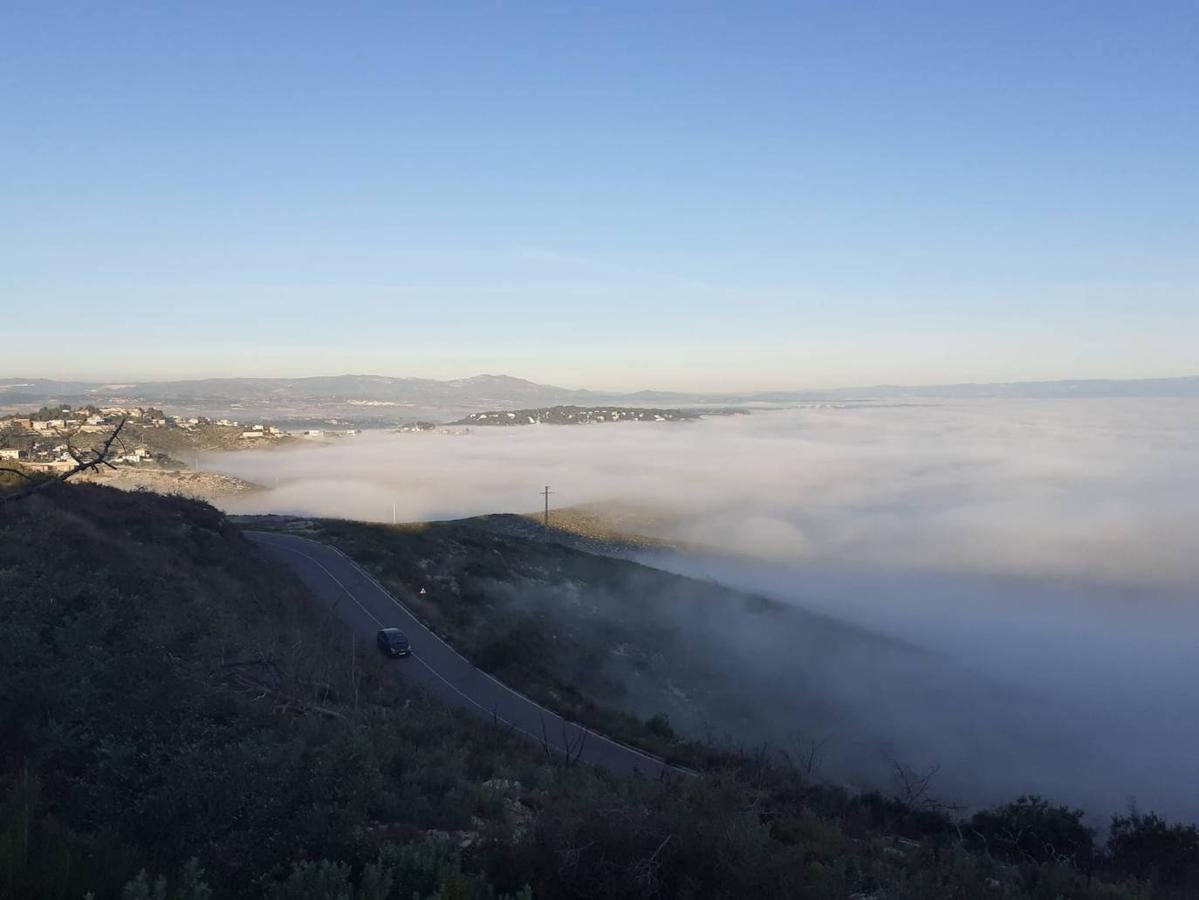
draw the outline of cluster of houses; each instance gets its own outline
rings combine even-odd
[[[90,407],[76,410],[68,406],[44,410],[28,416],[16,415],[0,419],[0,429],[21,434],[25,439],[19,442],[25,446],[0,446],[0,460],[20,462],[28,470],[53,472],[68,470],[77,464],[66,442],[78,435],[109,433],[120,419],[135,421],[146,427],[167,427],[169,421],[160,411],[151,409],[112,407],[101,409]],[[155,456],[148,448],[142,446],[123,450],[108,459],[115,464],[138,465],[152,460]]]
[[[175,423],[159,410],[143,408],[107,407],[100,409],[93,407],[74,409],[68,406],[54,409],[45,409],[28,416],[10,416],[0,420],[0,426],[13,427],[34,435],[42,436],[84,433],[102,433],[108,431],[121,419],[133,421],[145,427],[163,428]]]
[[[145,429],[175,429],[196,435],[186,443],[197,446],[214,445],[231,450],[230,438],[246,447],[270,443],[291,436],[315,439],[356,434],[357,429],[285,431],[274,425],[241,423],[227,418],[213,420],[202,416],[168,416],[156,408],[115,406],[100,408],[93,406],[77,409],[67,406],[44,407],[36,413],[14,415],[0,418],[0,461],[18,462],[25,468],[46,471],[64,471],[77,464],[69,449],[88,446],[82,435],[106,435],[123,419],[138,428],[126,430],[122,436],[124,446],[108,460],[114,464],[141,465],[167,456],[141,445],[127,450],[130,439],[145,441],[153,446],[156,442]],[[223,430],[224,438],[218,440],[212,432],[213,427]]]
[[[71,417],[44,419],[34,419],[23,417],[14,417],[4,420],[4,424],[14,426],[32,434],[49,435],[70,432],[94,433],[103,431],[110,427],[108,419],[102,415],[90,415],[81,418]]]
[[[177,427],[190,431],[202,426],[208,426],[212,425],[230,428],[240,427],[240,423],[236,420],[232,420],[225,418],[214,420],[202,416],[200,417],[180,417],[171,421]]]
[[[261,425],[255,425],[249,430],[242,432],[241,439],[246,440],[259,440],[275,438],[284,436],[284,432],[280,429],[274,426],[266,426]]]
[[[0,461],[18,461],[25,468],[33,471],[56,472],[68,470],[77,465],[66,444],[61,444],[54,446],[35,446],[31,449],[9,448],[0,448]],[[155,455],[145,447],[136,447],[109,457],[108,462],[116,464],[136,465],[152,461]]]

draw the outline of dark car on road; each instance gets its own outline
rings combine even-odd
[[[401,657],[410,655],[411,651],[408,639],[398,628],[388,627],[379,631],[377,637],[377,643],[381,651],[385,654],[392,657]]]

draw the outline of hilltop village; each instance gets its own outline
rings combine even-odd
[[[292,441],[358,433],[353,429],[335,432],[308,430],[290,432],[272,424],[244,424],[236,420],[170,416],[156,407],[93,406],[75,407],[65,406],[45,406],[35,412],[0,417],[0,461],[18,463],[29,470],[51,472],[66,470],[75,465],[70,450],[94,446],[104,441],[123,420],[119,442],[109,460],[113,465],[164,468],[182,468],[188,455],[203,451],[233,450],[285,444]]]
[[[554,406],[512,410],[495,410],[473,413],[457,421],[452,425],[515,426],[547,424],[552,425],[577,425],[624,422],[675,422],[700,420],[703,416],[744,414],[745,410],[731,408],[709,409],[690,409],[668,408]]]

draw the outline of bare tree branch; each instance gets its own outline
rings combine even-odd
[[[563,746],[565,756],[564,765],[567,769],[578,763],[584,750],[589,731],[580,725],[576,725],[579,735],[577,743],[572,740],[568,733],[566,720],[561,719]]]
[[[650,856],[635,863],[631,868],[632,875],[636,881],[640,883],[643,893],[649,896],[657,893],[660,887],[659,880],[660,863],[658,857],[674,837],[673,833],[666,836]]]
[[[31,484],[27,487],[17,491],[0,494],[0,505],[19,500],[62,483],[83,472],[98,470],[102,467],[116,470],[109,460],[112,449],[128,419],[123,417],[104,441],[98,448],[82,449],[75,448],[71,442],[74,435],[67,437],[67,452],[75,462],[74,466],[54,478],[38,481],[23,473],[19,473]],[[14,471],[8,469],[2,471]]]
[[[913,808],[926,808],[931,802],[928,796],[932,779],[939,771],[939,766],[934,765],[924,772],[919,772],[903,764],[896,760],[892,760],[892,766],[895,771],[895,779],[899,789],[897,798],[906,805]]]
[[[942,801],[933,797],[930,792],[931,784],[940,769],[940,765],[934,765],[922,772],[914,769],[892,758],[891,765],[895,772],[895,780],[898,786],[897,799],[912,810],[922,810],[945,813],[960,812],[965,808],[959,805]]]

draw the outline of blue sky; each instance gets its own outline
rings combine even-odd
[[[1152,376],[1199,373],[1199,3],[795,3],[77,4],[8,2],[0,10],[0,376],[127,378],[358,372],[445,377],[497,371],[570,386],[751,389],[898,382]]]

